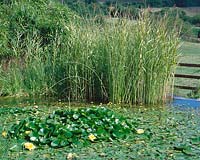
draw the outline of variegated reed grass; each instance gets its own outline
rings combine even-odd
[[[160,19],[154,19],[145,13],[144,12],[136,23],[126,19],[118,19],[118,21],[113,23],[107,23],[102,26],[98,26],[90,23],[82,25],[76,31],[80,37],[74,41],[80,45],[73,48],[78,50],[79,54],[85,66],[90,66],[100,78],[103,83],[99,83],[95,82],[92,90],[101,93],[99,85],[102,84],[106,91],[108,100],[115,103],[137,103],[150,104],[161,103],[165,101],[168,94],[172,93],[173,74],[176,64],[177,59],[178,35],[179,33],[176,27],[168,29],[167,25],[168,21],[167,17]],[[105,95],[100,94],[102,98]]]
[[[177,28],[172,29],[168,29],[167,25],[168,21],[166,17],[162,19],[154,19],[145,13],[140,16],[136,23],[127,19],[119,19],[113,23],[111,18],[108,23],[100,24],[94,23],[90,20],[70,25],[70,37],[67,41],[53,44],[50,49],[40,49],[40,44],[39,40],[34,41],[30,38],[28,42],[35,44],[27,45],[30,51],[30,53],[23,66],[14,66],[0,77],[1,90],[10,94],[15,94],[20,91],[36,94],[59,95],[73,100],[90,101],[102,101],[100,102],[110,101],[116,103],[126,103],[133,104],[137,103],[150,104],[161,103],[165,101],[167,96],[170,92],[173,81],[173,74],[177,58],[178,34]],[[59,41],[59,37],[56,39]]]

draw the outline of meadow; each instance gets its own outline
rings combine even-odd
[[[200,49],[200,45],[199,43],[185,42],[187,41],[183,42],[182,41],[179,51],[179,62],[184,63],[189,63],[200,64],[200,55],[199,53]],[[180,85],[192,86],[197,87],[199,86],[199,80],[192,79],[180,78],[176,78],[175,80],[175,84]],[[200,68],[181,67],[180,67],[177,67],[176,72],[176,73],[181,74],[187,74],[196,75],[200,75]],[[175,89],[175,95],[177,95],[187,97],[187,93],[188,95],[191,91],[189,90],[177,89]]]

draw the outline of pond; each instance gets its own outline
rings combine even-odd
[[[2,124],[0,127],[0,133],[9,132],[11,127],[17,122],[17,124],[21,121],[30,117],[35,118],[41,122],[52,114],[54,110],[67,110],[79,107],[91,107],[95,106],[100,107],[104,106],[109,108],[115,113],[119,114],[126,118],[128,123],[132,124],[132,129],[129,135],[125,138],[114,139],[110,137],[109,140],[103,140],[98,136],[93,138],[97,138],[87,146],[81,147],[72,145],[60,148],[52,148],[51,145],[46,145],[35,143],[36,147],[33,151],[28,151],[23,148],[23,144],[29,140],[26,139],[4,138],[0,135],[0,158],[12,160],[17,159],[53,159],[66,160],[67,155],[75,155],[82,160],[120,159],[142,159],[146,160],[153,159],[183,159],[192,160],[200,158],[200,136],[199,101],[177,97],[176,96],[172,104],[162,107],[164,106],[144,107],[145,106],[137,107],[121,107],[109,104],[105,105],[83,104],[71,103],[56,99],[12,98],[4,98],[0,99],[0,120]],[[112,122],[119,122],[117,119]],[[89,120],[92,117],[87,116]],[[76,122],[76,116],[74,120]],[[94,124],[93,127],[97,127]]]

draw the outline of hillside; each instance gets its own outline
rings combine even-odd
[[[200,7],[183,7],[182,10],[184,10],[188,16],[195,16],[195,15],[200,13]]]
[[[86,0],[89,2],[96,2],[94,1],[101,2],[110,2],[127,3],[136,4],[138,3],[143,4],[144,2],[148,4],[146,5],[151,5],[153,7],[169,7],[174,5],[175,4],[177,5],[175,6],[182,7],[189,7],[200,6],[200,1],[198,0],[183,0],[185,1],[181,0],[145,0],[147,1],[141,0]]]

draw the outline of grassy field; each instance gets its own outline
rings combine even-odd
[[[188,16],[194,16],[200,13],[200,7],[182,7],[181,9],[185,11]]]
[[[77,160],[118,160],[125,159],[123,160],[136,159],[150,160],[157,159],[169,159],[167,160],[177,159],[198,160],[200,153],[199,124],[200,126],[199,112],[194,110],[184,111],[163,107],[146,108],[142,107],[123,108],[114,106],[110,106],[111,110],[119,114],[120,114],[133,124],[133,128],[142,130],[144,132],[138,132],[130,134],[127,138],[108,141],[98,141],[98,136],[96,141],[85,147],[72,147],[68,146],[63,148],[52,148],[47,145],[36,145],[36,149],[29,151],[24,148],[23,143],[27,141],[23,139],[6,138],[1,135],[0,138],[0,159],[5,160],[17,160],[45,159],[72,160],[68,157],[70,152],[74,154]],[[68,104],[60,103],[49,106],[43,105],[38,105],[38,108],[35,108],[31,105],[24,107],[6,107],[1,104],[0,111],[0,121],[3,122],[0,128],[0,134],[4,131],[8,132],[8,131],[13,124],[28,117],[36,118],[46,117],[54,111],[61,108],[65,110],[69,109]]]
[[[181,45],[180,50],[179,49],[180,56],[179,61],[183,63],[191,63],[200,64],[200,43],[183,42]],[[176,71],[176,73],[190,74],[195,75],[200,75],[200,68],[196,68],[182,67],[178,67]],[[196,86],[199,85],[199,80],[180,78],[176,78],[175,84],[180,85]],[[187,90],[182,90],[176,89],[175,92],[175,94],[182,96],[185,96],[191,91]]]

